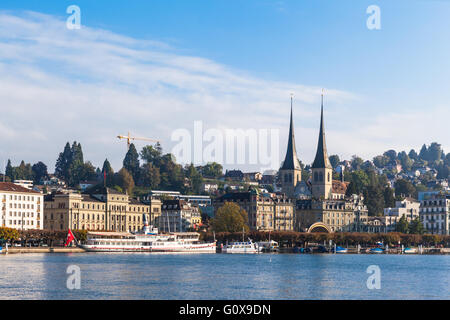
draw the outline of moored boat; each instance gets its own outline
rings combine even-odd
[[[405,254],[414,254],[418,253],[417,249],[413,248],[410,248],[408,247],[404,249],[403,252]]]
[[[249,241],[245,242],[234,242],[227,244],[223,246],[222,251],[224,253],[239,253],[243,254],[250,253],[257,253],[259,252],[257,244],[253,242],[249,238]]]
[[[333,253],[335,251],[335,253],[348,253],[348,249],[346,248],[342,248],[344,247],[337,246],[335,250],[333,249]]]
[[[380,253],[384,253],[384,249],[382,248],[371,248],[369,251],[369,253],[378,254]]]
[[[94,252],[173,252],[196,253],[216,253],[216,242],[206,243],[199,241],[200,234],[196,232],[182,232],[163,234],[159,233],[157,228],[149,227],[145,218],[144,221],[145,225],[141,233],[115,232],[88,232],[87,237],[87,243],[78,245],[87,251]]]

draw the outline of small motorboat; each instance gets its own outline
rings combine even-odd
[[[417,253],[417,249],[413,248],[410,248],[408,247],[404,249],[403,252],[405,254],[413,254]]]
[[[379,247],[375,248],[371,248],[369,251],[369,253],[379,254],[380,253],[384,253],[384,249],[382,248],[378,248]]]
[[[348,249],[346,248],[342,248],[344,247],[337,246],[335,251],[336,251],[335,253],[348,253]],[[334,248],[331,250],[334,252]]]

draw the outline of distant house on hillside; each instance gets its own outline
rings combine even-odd
[[[226,170],[225,177],[226,178],[228,178],[234,181],[242,181],[244,177],[244,175],[242,171],[240,170]]]

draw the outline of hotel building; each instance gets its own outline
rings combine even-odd
[[[43,195],[37,192],[16,184],[9,182],[0,182],[0,193],[1,205],[0,218],[1,216],[0,226],[23,230],[36,229],[43,229],[43,219],[42,215]]]

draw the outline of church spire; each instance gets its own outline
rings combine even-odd
[[[285,159],[281,168],[283,170],[288,170],[301,169],[300,166],[296,151],[295,144],[294,130],[293,119],[293,98],[291,93],[291,107],[290,122],[289,137],[286,155]]]
[[[323,115],[323,91],[322,89],[322,94],[321,113],[320,130],[319,134],[318,145],[316,154],[315,159],[312,165],[312,168],[332,168],[328,158],[326,146]]]

